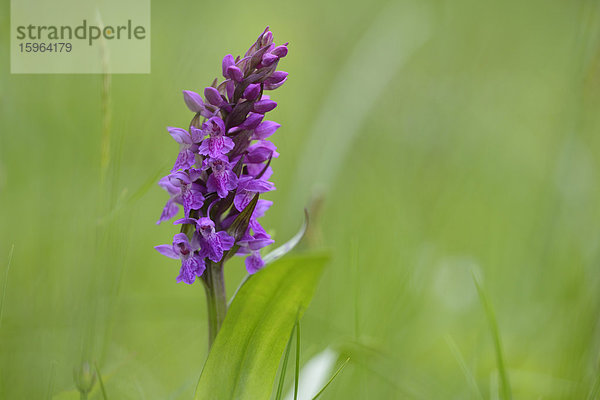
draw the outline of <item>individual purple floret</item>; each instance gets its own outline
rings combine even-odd
[[[207,257],[214,262],[219,262],[223,256],[223,252],[232,248],[234,244],[234,238],[230,236],[227,232],[223,231],[216,232],[214,223],[209,217],[203,217],[195,221],[201,246],[200,254],[205,257]]]
[[[267,192],[275,189],[274,185],[270,182],[266,180],[256,178],[252,176],[246,176],[241,179],[240,178],[234,199],[235,208],[239,211],[242,211],[251,201],[255,194]]]
[[[170,197],[167,201],[162,212],[157,224],[175,217],[179,210],[178,204],[182,204],[181,191],[179,187],[172,184],[170,180],[170,176],[165,176],[159,180],[159,185],[169,193]]]
[[[178,128],[168,127],[167,129],[175,141],[180,144],[180,150],[175,163],[171,171],[175,171],[179,169],[187,169],[193,166],[195,162],[195,155],[198,150],[198,145],[194,143],[191,135],[185,130]]]
[[[207,185],[208,192],[216,192],[220,198],[226,198],[230,191],[236,189],[238,184],[238,177],[232,170],[226,157],[222,156],[224,158],[218,159],[205,159],[202,168],[204,170],[210,169],[212,173],[208,176]]]
[[[177,280],[192,284],[197,276],[204,276],[205,265],[221,264],[234,254],[246,255],[246,268],[251,275],[265,266],[259,251],[274,242],[258,221],[272,203],[257,197],[276,188],[269,180],[272,174],[271,161],[279,156],[275,145],[266,139],[275,133],[280,127],[278,123],[265,119],[265,115],[278,106],[266,92],[280,87],[288,78],[288,72],[277,71],[278,63],[288,52],[287,43],[277,46],[273,42],[273,35],[267,28],[242,57],[224,56],[221,66],[222,81],[197,91],[183,90],[183,97],[187,108],[194,113],[188,130],[169,127],[168,131],[179,145],[179,151],[171,174],[161,179],[159,183],[170,195],[157,223],[174,218],[182,204],[185,217],[175,222],[181,225],[181,233],[176,234],[172,246],[164,245],[155,247],[161,254],[182,260],[182,268]]]
[[[219,158],[227,153],[234,148],[234,143],[231,138],[225,136],[225,126],[223,120],[218,117],[212,117],[202,125],[202,133],[208,135],[208,138],[204,139],[200,145],[198,151],[199,155],[204,155],[213,158]]]
[[[172,245],[163,245],[155,246],[155,249],[160,253],[168,257],[181,260],[182,264],[178,277],[176,278],[177,282],[184,282],[188,284],[193,284],[196,278],[201,276],[205,269],[205,262],[203,257],[196,252],[200,247],[198,240],[198,236],[195,234],[190,244],[187,236],[183,233],[179,233],[174,236]]]
[[[259,250],[273,243],[274,242],[257,220],[262,217],[267,210],[272,205],[272,201],[263,200],[259,200],[250,220],[248,228],[244,236],[238,243],[239,247],[238,252],[239,255],[249,254],[246,258],[245,262],[246,268],[249,274],[253,274],[264,266],[264,262],[260,254]]]
[[[184,213],[187,218],[192,210],[199,210],[204,204],[203,188],[201,184],[196,181],[195,177],[200,175],[200,171],[194,169],[190,169],[185,171],[179,171],[169,176],[169,180],[172,185],[179,188],[181,200],[184,208]]]

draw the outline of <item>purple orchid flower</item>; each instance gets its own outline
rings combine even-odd
[[[234,238],[224,231],[215,232],[215,223],[208,217],[202,217],[198,219],[186,218],[174,222],[177,224],[194,224],[196,227],[198,235],[198,240],[200,247],[199,254],[202,258],[207,257],[214,262],[218,262],[222,259],[224,251],[231,249],[234,244]]]
[[[288,54],[288,44],[276,45],[273,41],[273,35],[267,27],[241,58],[228,54],[222,59],[221,70],[224,80],[216,80],[201,93],[183,90],[184,103],[193,114],[188,130],[170,127],[168,131],[179,145],[179,153],[170,175],[162,178],[158,184],[170,194],[157,223],[174,218],[183,205],[184,218],[174,223],[184,224],[183,233],[175,235],[172,245],[156,246],[159,253],[182,260],[182,267],[177,280],[190,284],[203,274],[207,257],[211,262],[211,273],[222,274],[222,260],[227,251],[238,245],[237,254],[246,255],[246,268],[251,275],[265,266],[260,254],[261,249],[274,242],[259,221],[272,202],[259,198],[249,221],[244,211],[255,196],[276,189],[269,180],[273,172],[271,161],[279,156],[274,144],[266,140],[280,128],[280,124],[265,119],[265,114],[277,107],[277,103],[264,92],[276,89],[287,81],[289,73],[277,70],[279,62]],[[245,235],[233,237],[226,232],[237,218],[245,225]]]
[[[195,92],[187,90],[184,90],[183,93],[185,105],[193,112],[198,113],[202,116],[206,118],[211,118],[215,113],[217,109],[214,106],[205,104],[199,94]]]
[[[272,201],[260,199],[258,201],[254,211],[249,222],[249,228],[253,230],[255,234],[261,233],[259,234],[267,235],[266,231],[258,221],[258,219],[264,216],[267,210],[271,207],[273,203]]]
[[[276,146],[269,141],[265,140],[261,140],[256,143],[248,147],[248,152],[245,159],[246,163],[261,163],[266,161],[270,158],[278,158],[279,154],[276,150]]]
[[[247,117],[245,121],[238,126],[230,128],[228,132],[231,134],[244,130],[251,130],[256,129],[260,124],[265,115],[256,113],[250,112]]]
[[[243,78],[243,72],[235,64],[234,58],[230,53],[223,58],[222,65],[222,73],[225,78],[229,78],[236,82],[242,82]]]
[[[171,172],[181,169],[186,169],[192,167],[195,162],[195,154],[199,148],[194,142],[192,136],[185,130],[180,128],[168,127],[167,129],[175,141],[180,144],[180,151]]]
[[[182,204],[181,191],[179,187],[171,183],[169,174],[159,180],[159,185],[169,193],[170,198],[167,200],[157,224],[175,217],[179,210],[178,204]]]
[[[261,140],[249,147],[244,161],[246,163],[248,175],[265,180],[268,180],[272,174],[272,168],[269,166],[265,166],[264,163],[270,159],[279,157],[279,155],[274,144],[266,140]]]
[[[274,243],[269,234],[264,229],[256,219],[261,218],[272,204],[272,201],[259,200],[252,215],[248,228],[244,236],[236,243],[240,246],[238,250],[237,254],[242,255],[248,254],[245,260],[246,269],[249,274],[254,274],[264,266],[264,262],[260,254],[260,249]]]
[[[239,178],[236,194],[234,198],[234,202],[235,208],[239,211],[243,211],[244,209],[250,202],[256,193],[262,193],[274,190],[275,188],[271,182],[263,179],[256,179],[251,176],[246,176],[240,179]]]
[[[245,264],[247,272],[251,275],[257,272],[264,267],[265,263],[259,251],[262,248],[275,242],[269,238],[265,239],[252,237],[244,238],[238,242],[239,247],[237,254],[240,255],[246,255]],[[253,247],[257,247],[256,249],[252,249]]]
[[[234,144],[233,140],[225,135],[225,125],[222,119],[218,117],[211,118],[202,125],[202,132],[209,135],[209,137],[203,140],[198,149],[198,153],[202,155],[206,155],[212,158],[220,158],[221,156],[226,154],[234,148]]]
[[[174,236],[172,245],[163,245],[155,246],[155,249],[161,254],[174,259],[180,259],[182,263],[179,275],[176,279],[177,282],[184,282],[188,284],[193,284],[196,278],[201,276],[205,269],[205,265],[204,258],[199,255],[196,251],[200,248],[200,243],[196,233],[192,239],[192,243],[190,243],[187,236],[183,233],[179,233]]]
[[[231,169],[231,165],[227,162],[225,157],[223,156],[225,159],[222,158],[218,159],[214,158],[210,159],[205,159],[203,163],[203,170],[211,169],[212,172],[209,176],[207,182],[207,188],[209,192],[217,192],[217,195],[221,198],[227,197],[229,191],[236,189],[238,182],[238,178]]]
[[[255,102],[253,107],[253,111],[257,113],[264,114],[276,108],[277,104],[275,101],[271,100],[269,95],[263,95],[260,100],[259,100]]]
[[[203,205],[205,199],[202,193],[203,189],[202,185],[194,182],[198,177],[201,171],[193,169],[186,171],[179,171],[169,175],[169,180],[172,185],[180,189],[180,194],[185,216],[188,217],[191,211],[200,209]]]
[[[271,121],[264,121],[254,129],[254,134],[251,139],[256,139],[258,140],[265,139],[273,134],[281,125],[275,122]]]

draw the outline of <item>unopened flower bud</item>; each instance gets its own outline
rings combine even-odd
[[[275,84],[279,83],[283,81],[287,78],[288,74],[287,72],[283,71],[275,71],[265,80],[265,84]]]
[[[223,58],[222,63],[222,73],[225,78],[229,78],[228,71],[227,71],[229,67],[235,65],[234,58],[230,53]]]
[[[265,53],[262,58],[262,59],[261,63],[263,67],[266,67],[271,65],[279,59],[280,58],[271,53]]]
[[[287,79],[286,77],[285,79],[280,82],[275,84],[271,84],[265,83],[264,87],[264,90],[274,90],[283,85]]]
[[[284,45],[278,46],[270,52],[272,54],[280,58],[282,58],[286,56],[288,52],[288,50],[287,46]]]
[[[245,121],[238,126],[230,129],[229,133],[237,132],[243,130],[252,130],[258,127],[265,115],[262,114],[250,112],[247,117]]]
[[[273,42],[273,35],[271,31],[267,31],[263,36],[262,41],[263,46],[271,45]]]
[[[259,96],[260,92],[260,84],[251,84],[244,90],[243,97],[250,101],[254,100]]]
[[[95,371],[94,371],[89,362],[86,361],[77,367],[75,367],[73,372],[74,380],[75,385],[81,393],[88,394],[92,389],[95,383],[96,377]]]
[[[227,67],[227,73],[229,78],[230,78],[236,82],[241,82],[243,79],[243,73],[240,68],[234,65]]]
[[[219,106],[224,102],[221,96],[221,95],[217,89],[213,87],[206,87],[204,91],[204,94],[207,101],[211,104],[216,105],[214,106]]]
[[[254,112],[260,113],[263,114],[272,110],[276,108],[277,104],[275,101],[271,100],[260,100],[255,103],[253,108]]]
[[[185,103],[190,110],[197,113],[204,110],[204,104],[201,96],[197,93],[188,90],[184,90],[183,93]]]

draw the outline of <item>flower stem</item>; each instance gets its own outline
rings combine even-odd
[[[209,351],[227,313],[227,301],[225,289],[223,267],[222,263],[214,263],[207,260],[206,270],[203,279],[207,301],[208,320],[209,332],[208,339]]]

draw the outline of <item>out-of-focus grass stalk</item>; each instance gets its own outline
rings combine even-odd
[[[473,279],[487,318],[489,324],[493,339],[496,356],[497,365],[500,382],[500,388],[499,390],[500,398],[504,400],[512,400],[512,393],[509,378],[506,369],[503,354],[499,330],[494,310],[480,281],[477,276],[473,273]]]
[[[101,109],[102,115],[101,153],[100,164],[100,175],[101,184],[104,185],[110,159],[111,120],[110,100],[111,78],[109,71],[109,55],[105,40],[101,40],[100,45],[102,57],[103,70],[102,79]]]
[[[475,378],[469,369],[460,350],[454,340],[448,335],[446,337],[446,341],[453,355],[460,367],[475,398],[479,400],[484,400],[483,396],[478,386]]]
[[[360,333],[360,328],[359,323],[360,319],[359,310],[360,277],[359,264],[359,244],[356,236],[351,239],[351,258],[350,262],[354,275],[354,332],[355,340],[359,341]]]
[[[329,186],[337,174],[347,153],[360,132],[365,119],[393,77],[415,51],[427,41],[431,34],[431,11],[424,2],[399,3],[391,2],[377,17],[353,49],[346,63],[335,74],[330,90],[321,107],[306,143],[304,152],[300,158],[305,161],[297,170],[294,189],[290,194],[289,207],[298,208],[298,201],[305,202],[309,199],[305,196],[313,196],[317,193],[325,196]]]
[[[5,302],[5,298],[8,280],[9,273],[13,256],[14,250],[14,244],[13,244],[10,251],[6,270],[2,289],[2,295],[0,305],[0,329],[2,325],[2,323],[3,311]]]
[[[283,386],[284,386],[287,367],[290,352],[292,345],[292,341],[294,333],[295,325],[290,334],[288,342],[286,347],[285,354],[282,365],[280,375],[277,391],[275,400],[281,400],[283,393]],[[296,320],[296,324],[299,322]]]
[[[51,365],[50,375],[47,389],[45,399],[50,400],[51,400],[53,396],[56,367],[56,362],[53,362]]]
[[[97,363],[94,363],[94,364],[98,378],[99,383],[102,395],[104,400],[108,400],[107,396],[106,391],[100,370]]]
[[[294,400],[297,400],[299,383],[300,363],[300,322],[301,321],[297,320],[296,325],[296,350],[295,367],[294,390]]]
[[[593,385],[587,398],[587,400],[596,400],[600,398],[600,376],[597,376]]]
[[[336,371],[331,377],[328,381],[318,393],[314,396],[312,400],[317,400],[325,390],[333,381],[337,376],[344,368],[348,363],[350,360],[349,356],[343,363]]]

